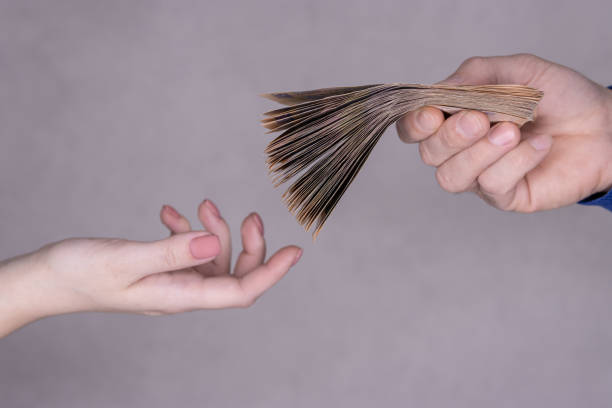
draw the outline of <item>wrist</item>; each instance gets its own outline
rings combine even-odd
[[[52,314],[45,307],[41,289],[39,277],[43,268],[37,261],[36,252],[7,260],[0,264],[0,338],[30,323]]]

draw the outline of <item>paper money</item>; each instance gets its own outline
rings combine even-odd
[[[262,123],[270,132],[283,131],[266,147],[267,163],[276,186],[295,179],[283,196],[289,209],[305,229],[309,230],[314,226],[313,238],[317,236],[329,216],[386,129],[404,114],[424,106],[434,106],[448,113],[453,113],[459,110],[478,110],[487,114],[491,122],[510,121],[522,126],[525,122],[533,120],[536,107],[543,95],[541,91],[529,87],[514,85],[450,86],[444,85],[396,84],[378,84],[361,86],[329,88],[298,92],[270,93],[261,96],[289,106],[266,113]]]

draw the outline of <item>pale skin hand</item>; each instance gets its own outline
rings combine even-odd
[[[437,168],[436,177],[442,188],[450,192],[473,191],[494,207],[507,211],[530,212],[556,208],[574,203],[592,194],[609,190],[612,185],[612,92],[570,69],[531,55],[523,54],[503,57],[469,58],[443,84],[518,84],[530,86],[543,91],[544,96],[537,109],[535,122],[531,122],[519,129],[513,123],[499,123],[491,127],[485,115],[474,111],[462,111],[445,120],[441,111],[432,107],[426,107],[409,113],[397,122],[398,134],[403,141],[410,143],[418,142],[420,154],[425,163]]]
[[[231,274],[231,239],[228,225],[212,202],[206,199],[198,208],[198,216],[206,231],[193,231],[186,218],[169,206],[163,206],[160,220],[172,232],[169,238],[153,242],[139,242],[116,239],[71,239],[48,245],[37,251],[0,263],[0,338],[20,327],[46,316],[83,311],[130,312],[153,315],[175,313],[203,309],[247,307],[283,277],[300,258],[302,249],[290,245],[279,250],[264,263],[266,250],[261,218],[254,212],[245,218],[241,227],[243,249]]]

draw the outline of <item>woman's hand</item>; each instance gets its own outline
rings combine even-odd
[[[556,208],[574,203],[592,194],[609,190],[612,185],[612,92],[570,69],[531,55],[515,55],[503,57],[469,58],[443,84],[516,84],[527,85],[543,91],[544,96],[536,111],[536,120],[525,125],[519,130],[513,123],[499,123],[491,128],[484,113],[472,111],[462,111],[445,120],[441,110],[428,107],[409,113],[397,122],[399,137],[407,143],[418,142],[421,156],[425,163],[437,168],[436,177],[442,188],[450,192],[473,191],[493,206],[504,210],[527,212]]]
[[[172,233],[169,238],[153,242],[137,242],[118,239],[71,239],[48,245],[35,252],[0,263],[0,337],[28,323],[46,316],[82,311],[131,312],[153,315],[184,312],[200,309],[211,309],[249,306],[268,289],[281,279],[300,258],[302,250],[292,245],[281,249],[264,262],[266,252],[262,221],[256,213],[251,214],[242,222],[241,233],[243,249],[231,274],[231,239],[228,226],[213,203],[207,199],[198,207],[199,218],[206,231],[192,231],[188,221],[169,206],[162,207],[161,220]]]

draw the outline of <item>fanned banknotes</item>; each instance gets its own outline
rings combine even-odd
[[[361,86],[329,88],[298,92],[270,93],[261,96],[289,106],[266,113],[262,123],[270,132],[283,131],[266,148],[267,164],[277,186],[293,179],[293,183],[283,195],[289,209],[305,229],[309,230],[314,226],[313,238],[317,235],[344,193],[359,171],[385,130],[405,113],[424,106],[434,106],[448,113],[466,109],[482,111],[487,114],[492,122],[510,121],[522,126],[525,122],[533,120],[536,107],[544,94],[540,91],[529,87],[514,85],[452,86],[444,85],[396,84],[377,84]]]

